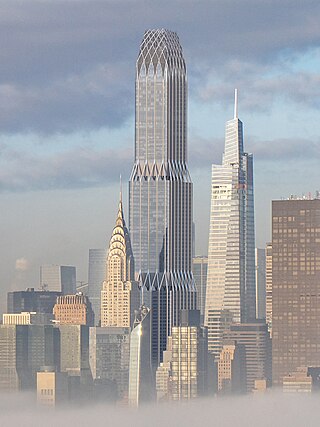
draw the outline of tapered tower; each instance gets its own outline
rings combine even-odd
[[[181,308],[195,308],[195,288],[191,270],[192,262],[192,184],[187,165],[187,88],[186,67],[179,39],[176,33],[163,29],[145,31],[136,65],[136,107],[135,130],[135,160],[129,184],[130,229],[136,272],[142,287],[142,302],[151,308],[152,334],[152,357],[154,366],[158,365],[172,327],[179,324],[179,313]]]
[[[205,323],[208,327],[209,350],[217,355],[221,347],[220,338],[223,333],[223,325],[227,325],[231,322],[241,323],[255,320],[255,243],[254,220],[253,167],[253,156],[244,152],[243,143],[243,125],[238,116],[237,90],[235,90],[235,97],[234,118],[226,123],[225,144],[222,165],[212,165],[212,181],[211,204],[206,297]]]
[[[101,327],[109,326],[128,327],[133,324],[134,310],[139,307],[139,296],[136,282],[134,280],[134,263],[129,234],[124,218],[121,194],[120,199],[118,213],[115,226],[113,230],[109,245],[109,248],[106,261],[106,276],[101,293]]]

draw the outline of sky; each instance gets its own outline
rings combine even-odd
[[[312,0],[196,0],[17,0],[0,0],[0,195],[0,282],[4,301],[6,291],[39,286],[39,265],[44,264],[76,265],[78,281],[87,281],[88,249],[107,247],[116,215],[119,192],[119,175],[122,174],[125,208],[127,212],[127,185],[133,161],[134,135],[134,93],[135,63],[144,32],[148,28],[166,28],[178,32],[187,64],[189,93],[188,118],[189,167],[194,184],[194,219],[196,226],[196,250],[199,255],[206,254],[209,222],[211,163],[221,163],[225,122],[233,117],[234,87],[239,89],[239,118],[243,121],[245,150],[254,154],[256,241],[258,247],[263,247],[270,238],[271,201],[292,194],[307,195],[319,189],[320,131],[320,2]]]

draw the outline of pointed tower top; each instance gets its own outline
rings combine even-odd
[[[122,178],[120,173],[120,197],[119,198],[121,204],[122,202]]]
[[[238,92],[237,88],[235,88],[234,101],[234,119],[237,119],[238,117]]]

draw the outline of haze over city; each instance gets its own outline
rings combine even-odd
[[[173,1],[169,2],[31,1],[4,1],[1,5],[1,37],[3,41],[0,70],[1,90],[0,150],[1,230],[2,254],[0,264],[3,290],[23,289],[27,286],[37,287],[39,282],[39,264],[50,263],[77,265],[77,280],[87,281],[88,247],[106,247],[116,211],[120,172],[123,178],[124,207],[127,211],[126,191],[133,157],[134,123],[134,65],[142,33],[146,28],[163,27],[174,29],[179,35],[187,62],[189,94],[188,124],[189,166],[194,185],[194,217],[196,225],[196,252],[203,255],[207,252],[211,163],[221,163],[225,121],[233,117],[233,95],[235,86],[239,91],[239,118],[243,121],[246,150],[254,153],[256,224],[256,245],[262,247],[270,238],[270,200],[288,196],[292,193],[305,194],[317,190],[320,128],[317,118],[319,107],[319,5],[313,1],[295,2],[236,1],[214,2]]]

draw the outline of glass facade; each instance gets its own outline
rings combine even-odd
[[[210,321],[208,317],[209,312],[216,313],[220,311],[226,311],[232,314],[234,322],[243,322],[255,319],[255,244],[254,221],[253,172],[253,155],[243,152],[243,126],[241,121],[236,117],[226,123],[225,146],[222,165],[212,165],[212,185],[208,261],[208,266],[205,319],[205,324],[209,326]],[[209,350],[212,351],[214,343],[209,341]],[[216,335],[209,331],[209,337]]]
[[[153,311],[152,328],[152,356],[155,368],[157,367],[173,325],[178,324],[180,308],[195,308],[195,287],[191,270],[192,258],[192,184],[187,165],[187,123],[186,118],[187,96],[186,67],[177,33],[166,30],[146,30],[136,64],[136,108],[135,131],[135,160],[129,184],[130,231],[135,264],[135,270],[142,286],[142,301]]]
[[[95,317],[95,324],[98,325],[100,321],[101,313],[101,296],[102,284],[105,279],[106,271],[106,249],[89,249],[88,279],[88,296],[92,305]]]
[[[197,290],[197,309],[200,310],[200,322],[203,326],[204,320],[205,309],[206,295],[207,271],[208,262],[208,258],[203,256],[193,257],[193,274]]]

